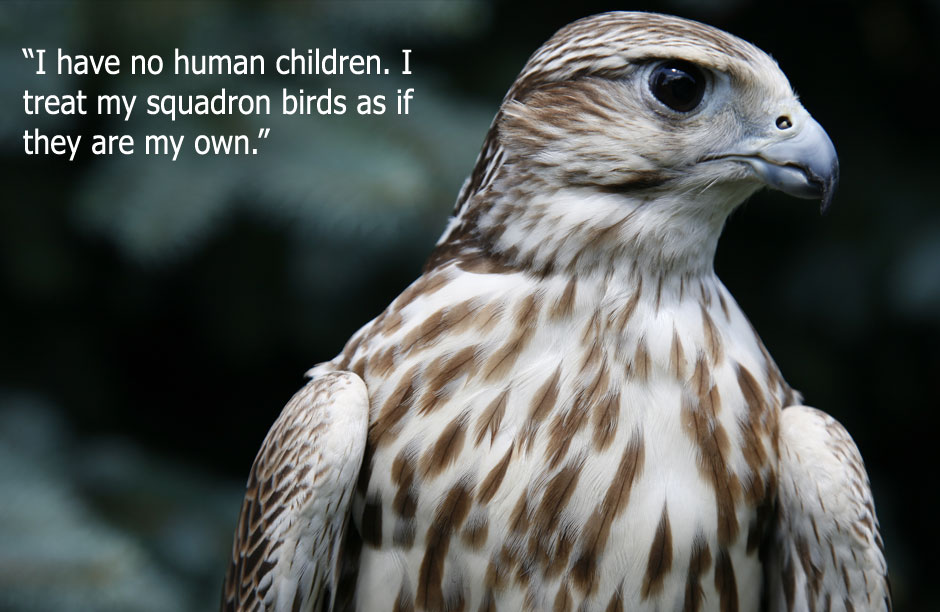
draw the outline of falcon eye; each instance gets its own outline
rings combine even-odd
[[[706,84],[705,74],[694,64],[686,61],[674,60],[659,65],[652,71],[649,81],[650,90],[657,99],[669,108],[679,112],[688,112],[696,108],[703,98]]]

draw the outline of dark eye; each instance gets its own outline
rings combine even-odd
[[[706,84],[706,79],[701,69],[690,62],[676,60],[666,62],[655,67],[650,76],[649,86],[651,91],[659,101],[675,111],[686,112],[693,110],[702,100]]]

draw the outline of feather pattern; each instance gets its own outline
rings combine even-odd
[[[291,610],[332,609],[340,575],[341,545],[348,522],[349,505],[365,447],[368,399],[363,381],[351,373],[329,373],[312,380],[290,400],[266,437],[252,467],[238,525],[232,559],[223,590],[223,610],[269,610],[278,612]]]
[[[770,610],[826,609],[835,611],[891,609],[890,590],[886,579],[887,569],[870,487],[862,459],[851,437],[842,425],[821,411],[803,406],[793,406],[783,411],[780,434],[781,446],[779,492],[779,517],[773,535],[774,539],[767,571],[772,597]]]

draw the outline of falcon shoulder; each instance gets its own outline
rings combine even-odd
[[[845,428],[830,416],[816,409],[803,406],[792,406],[783,410],[780,426],[780,457],[778,481],[778,517],[768,570],[770,610],[890,610],[891,606],[886,564],[869,482],[859,450]]]
[[[268,433],[253,464],[237,528],[230,566],[225,579],[222,609],[226,611],[257,610],[273,611],[331,609],[339,578],[340,548],[348,521],[350,502],[364,454],[368,416],[368,392],[361,378],[351,372],[329,372],[315,377],[291,398]]]

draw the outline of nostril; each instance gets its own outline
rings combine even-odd
[[[785,115],[780,115],[776,120],[776,125],[778,129],[782,130],[786,130],[792,127],[792,122],[790,118]]]

